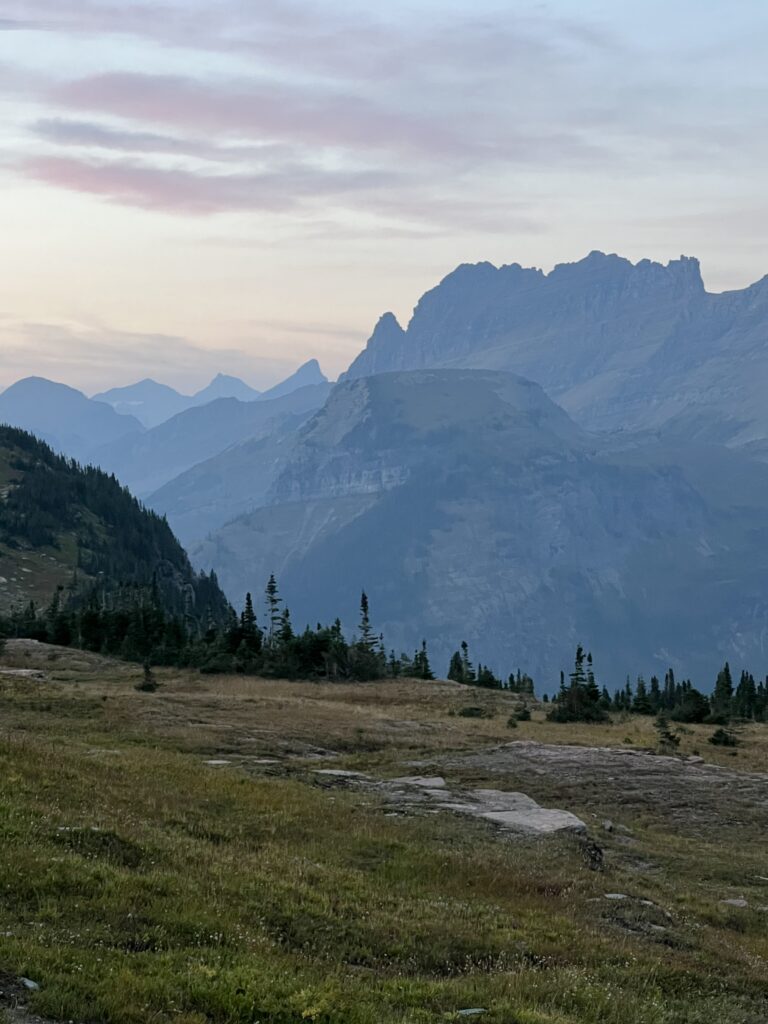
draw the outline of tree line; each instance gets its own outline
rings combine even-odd
[[[505,679],[496,675],[487,665],[479,663],[475,669],[469,655],[469,647],[467,641],[462,641],[460,648],[451,657],[447,674],[449,680],[468,685],[473,685],[483,688],[505,690],[518,694],[533,697],[535,692],[533,680],[527,673],[523,673],[518,669],[516,674],[512,673]]]
[[[566,679],[565,673],[561,673],[559,690],[553,698],[547,716],[549,720],[559,722],[591,721],[595,722],[606,721],[612,711],[662,717],[678,723],[705,723],[723,725],[734,719],[768,722],[768,677],[758,682],[750,671],[742,671],[738,683],[734,684],[730,667],[727,661],[717,676],[712,694],[706,695],[693,686],[690,680],[677,681],[673,670],[669,669],[662,682],[654,675],[648,684],[641,675],[633,688],[628,678],[625,685],[611,694],[605,686],[600,687],[596,681],[592,656],[581,645],[577,648],[573,670]]]
[[[127,585],[107,593],[95,590],[73,602],[60,587],[46,609],[40,609],[32,602],[0,618],[0,636],[26,638],[86,650],[151,666],[190,667],[205,673],[241,673],[277,678],[372,680],[404,676],[434,680],[425,640],[412,655],[385,649],[384,639],[373,630],[367,594],[361,594],[359,625],[353,638],[346,639],[339,618],[329,625],[296,630],[272,574],[264,590],[264,624],[260,625],[250,592],[239,617],[231,607],[222,622],[212,619],[202,628],[196,619],[169,612],[156,586]]]

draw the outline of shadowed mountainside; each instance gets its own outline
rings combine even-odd
[[[354,622],[360,589],[370,594],[377,628],[403,650],[428,637],[439,665],[463,638],[502,671],[521,666],[550,688],[578,641],[596,647],[606,682],[619,685],[628,673],[662,671],[669,665],[694,675],[704,686],[723,659],[762,661],[767,600],[764,583],[768,530],[768,468],[718,446],[607,441],[584,432],[535,384],[501,372],[443,370],[380,375],[339,384],[324,407],[303,427],[259,508],[225,525],[192,551],[198,565],[216,570],[230,595],[256,587],[274,570],[299,626],[343,610],[347,622]]]

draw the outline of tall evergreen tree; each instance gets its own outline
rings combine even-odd
[[[282,613],[280,608],[282,601],[279,595],[278,586],[274,574],[270,574],[268,582],[265,589],[265,593],[267,609],[268,629],[268,639],[270,644],[274,642],[279,631]]]
[[[732,701],[734,689],[729,665],[727,661],[717,677],[711,701],[712,709],[712,719],[725,722],[730,718],[732,710]]]

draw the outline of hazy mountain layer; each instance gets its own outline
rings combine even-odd
[[[130,435],[138,436],[144,431],[141,423],[132,416],[121,415],[108,404],[88,398],[76,389],[38,377],[30,377],[17,382],[0,394],[0,422],[29,431],[48,442],[54,449],[82,462],[88,461],[97,447]]]
[[[287,378],[265,392],[260,392],[236,377],[220,373],[204,388],[192,395],[185,395],[170,387],[148,379],[123,387],[114,388],[94,396],[94,400],[109,403],[117,412],[134,415],[146,428],[155,427],[181,412],[194,407],[204,405],[222,398],[235,398],[242,402],[282,397],[299,388],[328,382],[316,360],[312,359]]]
[[[150,494],[193,466],[246,439],[265,436],[278,427],[282,417],[300,415],[316,410],[323,404],[330,390],[330,384],[320,384],[294,390],[280,398],[243,402],[233,398],[221,399],[183,412],[140,436],[108,445],[94,453],[97,464],[117,475],[121,481],[142,497]]]
[[[168,386],[159,383],[149,378],[145,379],[135,384],[111,389],[93,396],[93,400],[109,404],[120,414],[133,416],[141,422],[144,427],[151,428],[189,407],[191,399]]]
[[[621,257],[594,252],[578,263],[560,265],[548,274],[514,264],[497,268],[488,263],[461,266],[419,301],[406,331],[390,313],[381,318],[364,352],[352,363],[347,376],[356,378],[375,373],[432,367],[464,367],[498,369],[519,373],[536,381],[582,425],[590,429],[649,429],[687,440],[695,438],[751,447],[755,452],[768,454],[768,404],[764,397],[768,383],[768,277],[743,290],[716,295],[705,292],[697,260],[684,257],[665,266],[646,260],[634,265]]]
[[[265,425],[266,433],[230,447],[180,474],[146,499],[147,505],[166,516],[177,536],[187,546],[204,538],[211,532],[241,514],[263,505],[271,487],[293,450],[298,438],[298,429],[315,410],[309,408],[303,412],[276,417]]]
[[[430,639],[439,667],[463,638],[499,670],[525,667],[550,687],[580,641],[593,647],[607,684],[621,685],[627,672],[662,671],[670,664],[706,685],[721,660],[761,664],[768,603],[765,575],[768,568],[768,469],[722,447],[608,444],[583,432],[538,386],[509,374],[477,371],[419,371],[346,381],[335,389],[325,407],[303,427],[260,508],[223,527],[192,552],[198,565],[215,568],[230,595],[261,587],[269,572],[276,571],[298,626],[343,611],[353,623],[360,589],[367,588],[377,624],[391,641],[409,650],[423,637]]]
[[[317,359],[311,359],[300,366],[296,372],[276,385],[262,393],[260,397],[264,401],[282,397],[300,388],[328,383],[328,379],[322,371]]]

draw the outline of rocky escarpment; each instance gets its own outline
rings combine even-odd
[[[635,265],[617,256],[594,252],[578,263],[558,265],[549,274],[515,265],[496,267],[488,263],[461,266],[421,298],[405,331],[390,313],[381,319],[367,345],[348,370],[349,379],[382,372],[441,367],[485,368],[512,371],[536,381],[582,425],[592,429],[653,429],[687,440],[697,438],[744,446],[760,453],[768,452],[768,407],[762,399],[768,380],[768,277],[744,290],[718,295],[706,293],[697,260],[683,257],[664,266],[645,259]]]

